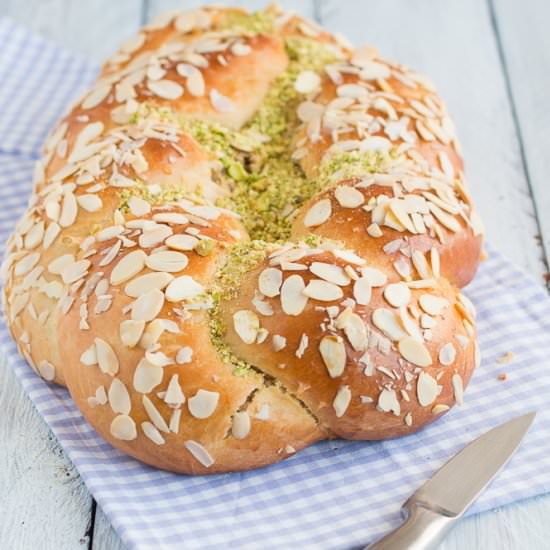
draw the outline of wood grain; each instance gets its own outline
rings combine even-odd
[[[542,240],[547,258],[550,253],[550,187],[547,182],[550,172],[550,110],[549,106],[550,84],[550,32],[548,28],[549,4],[547,0],[531,0],[524,2],[513,0],[496,0],[491,3],[495,24],[509,81],[514,110],[523,145],[524,161],[536,204]]]
[[[14,373],[1,355],[0,360],[0,401],[2,408],[0,419],[0,549],[11,549],[72,550],[78,548],[87,548],[90,525],[92,499],[77,472],[70,463],[57,441],[20,386]]]
[[[141,24],[143,0],[126,0],[122,1],[104,0],[83,1],[77,0],[2,0],[0,14],[7,15],[36,32],[52,40],[71,51],[79,52],[98,63],[114,52],[122,41],[133,34]]]

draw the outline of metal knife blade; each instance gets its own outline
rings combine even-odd
[[[432,509],[437,509],[445,515],[456,516],[461,515],[511,457],[531,425],[536,414],[533,412],[513,419],[498,426],[483,434],[470,443],[444,465],[423,485],[409,498],[408,502],[413,502]]]
[[[404,503],[402,510],[405,520],[403,524],[373,544],[368,546],[368,550],[431,550],[436,549],[447,533],[486,486],[513,455],[534,420],[536,413],[532,412],[515,418],[496,427],[480,436],[465,447],[445,464]]]

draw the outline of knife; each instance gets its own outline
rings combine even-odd
[[[537,414],[533,412],[525,415],[516,417],[490,430],[471,442],[445,464],[404,503],[401,510],[405,521],[396,529],[373,544],[368,546],[363,550],[431,550],[436,548],[450,530],[493,478],[508,461],[518,447]]]

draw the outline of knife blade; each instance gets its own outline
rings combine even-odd
[[[406,521],[395,530],[368,547],[368,550],[429,550],[437,547],[447,533],[488,484],[508,461],[520,444],[537,414],[533,412],[512,419],[490,430],[471,442],[445,464],[404,503],[402,511]]]

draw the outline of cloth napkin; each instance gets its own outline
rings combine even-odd
[[[465,403],[419,433],[395,440],[371,443],[334,441],[320,443],[279,464],[247,473],[194,477],[176,475],[150,468],[124,455],[105,443],[80,415],[65,389],[43,382],[19,356],[4,324],[0,329],[0,343],[25,390],[56,435],[91,492],[130,549],[187,548],[322,548],[347,549],[366,543],[398,524],[400,504],[453,454],[478,435],[511,417],[537,409],[536,423],[511,461],[468,512],[478,512],[550,491],[550,365],[550,299],[542,287],[491,249],[474,282],[465,291],[478,308],[478,328],[483,360],[466,393]],[[32,170],[45,134],[64,110],[92,80],[98,68],[79,57],[65,51],[5,19],[0,19],[0,224],[0,240],[4,242],[25,207],[31,188]],[[502,366],[496,360],[508,352],[514,353],[512,363]],[[497,378],[501,372],[509,374],[505,382]]]

